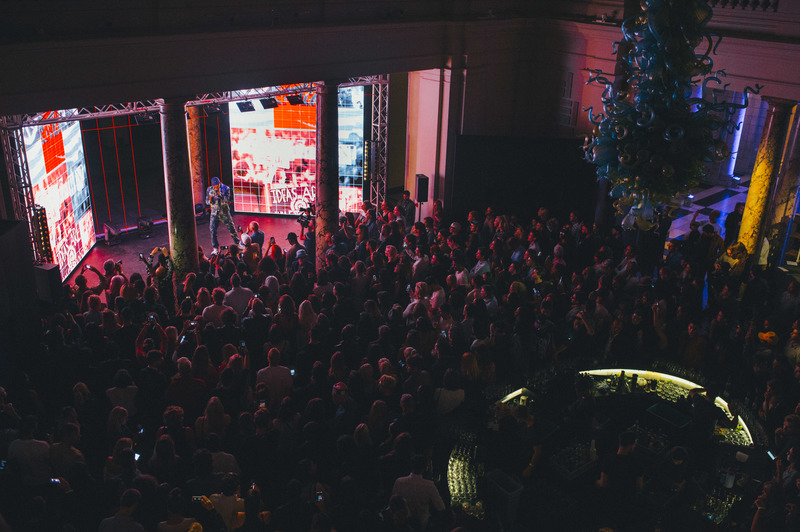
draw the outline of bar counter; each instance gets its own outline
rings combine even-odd
[[[695,424],[689,392],[706,396],[702,378],[670,363],[655,364],[649,369],[564,367],[537,374],[520,385],[495,385],[484,390],[483,411],[473,413],[451,438],[445,464],[440,465],[442,492],[459,512],[468,517],[476,529],[508,528],[514,521],[534,519],[542,526],[594,526],[592,511],[574,513],[570,508],[600,509],[595,481],[599,478],[604,459],[616,452],[618,434],[627,430],[637,433],[636,455],[643,467],[644,485],[639,501],[648,527],[659,523],[693,527],[748,528],[753,512],[752,504],[765,482],[774,476],[774,465],[766,456],[767,439],[760,422],[741,403],[718,397],[713,400],[720,417],[713,430],[711,454],[702,455],[691,450],[691,475],[685,487],[677,490],[661,477],[674,447],[690,448]],[[502,439],[507,436],[498,428],[503,418],[520,409],[536,418],[535,429],[544,452],[532,475],[527,477],[504,466]],[[575,421],[571,412],[579,381],[588,388],[594,408],[590,424]]]

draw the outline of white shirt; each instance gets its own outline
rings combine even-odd
[[[479,275],[482,275],[490,271],[490,267],[487,261],[478,261],[473,267],[470,271],[470,277],[474,278]]]
[[[402,496],[406,501],[411,514],[419,519],[422,531],[426,529],[430,516],[430,506],[433,505],[436,510],[440,511],[444,509],[444,504],[438,491],[433,481],[425,479],[419,474],[412,473],[405,477],[401,477],[396,480],[393,487],[392,494],[396,494]]]
[[[238,318],[241,319],[249,303],[253,296],[253,291],[248,288],[239,286],[240,287],[234,287],[229,291],[226,294],[223,304],[229,306],[236,312]]]
[[[256,383],[264,382],[268,388],[270,396],[270,404],[274,406],[278,404],[282,399],[290,394],[293,386],[293,380],[289,368],[282,366],[268,366],[258,371],[257,376]]]

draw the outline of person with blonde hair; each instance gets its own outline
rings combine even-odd
[[[123,450],[133,448],[133,440],[127,437],[123,437],[116,440],[113,447],[110,455],[106,459],[103,472],[103,477],[105,481],[122,473],[122,466],[120,462],[120,455]]]
[[[302,347],[309,343],[310,333],[311,328],[316,324],[317,314],[314,310],[311,302],[306,299],[300,305],[298,309],[298,346]]]
[[[207,437],[211,434],[224,435],[225,431],[231,422],[231,417],[225,411],[223,404],[218,396],[213,396],[208,401],[206,406],[204,415],[197,418],[195,424],[195,433],[196,437],[202,439]]]
[[[107,417],[106,434],[106,438],[109,443],[116,442],[119,438],[131,436],[131,432],[127,425],[128,419],[128,412],[124,407],[118,406],[114,406]]]

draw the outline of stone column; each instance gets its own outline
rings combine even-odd
[[[201,106],[187,106],[188,115],[187,126],[191,176],[192,177],[193,199],[194,204],[204,204],[205,198],[205,192],[208,185],[205,152],[203,141],[203,114]]]
[[[325,81],[316,85],[317,125],[316,177],[316,266],[317,270],[324,268],[328,236],[336,232],[338,228],[339,206],[338,138],[338,86],[335,82]]]
[[[758,260],[762,245],[767,208],[772,197],[777,173],[781,160],[790,112],[795,102],[778,98],[768,97],[761,97],[768,105],[765,121],[747,196],[739,237],[739,241],[743,243],[749,252]]]
[[[800,174],[800,115],[800,107],[795,107],[791,120],[791,124],[788,130],[786,148],[778,173],[773,195],[770,206],[770,213],[767,224],[768,228],[787,221],[793,213],[791,211],[794,205],[796,187],[800,184],[797,179]]]
[[[187,273],[196,271],[199,263],[193,197],[193,190],[189,167],[187,132],[185,117],[185,99],[159,99],[162,136],[162,146],[165,183],[170,252],[175,269],[175,280],[181,283]]]

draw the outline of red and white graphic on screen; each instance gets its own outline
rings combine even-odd
[[[42,125],[41,131],[42,147],[44,157],[45,169],[48,174],[66,161],[66,156],[60,123]],[[45,113],[44,118],[48,118],[52,116],[58,116],[57,112],[54,111]]]

